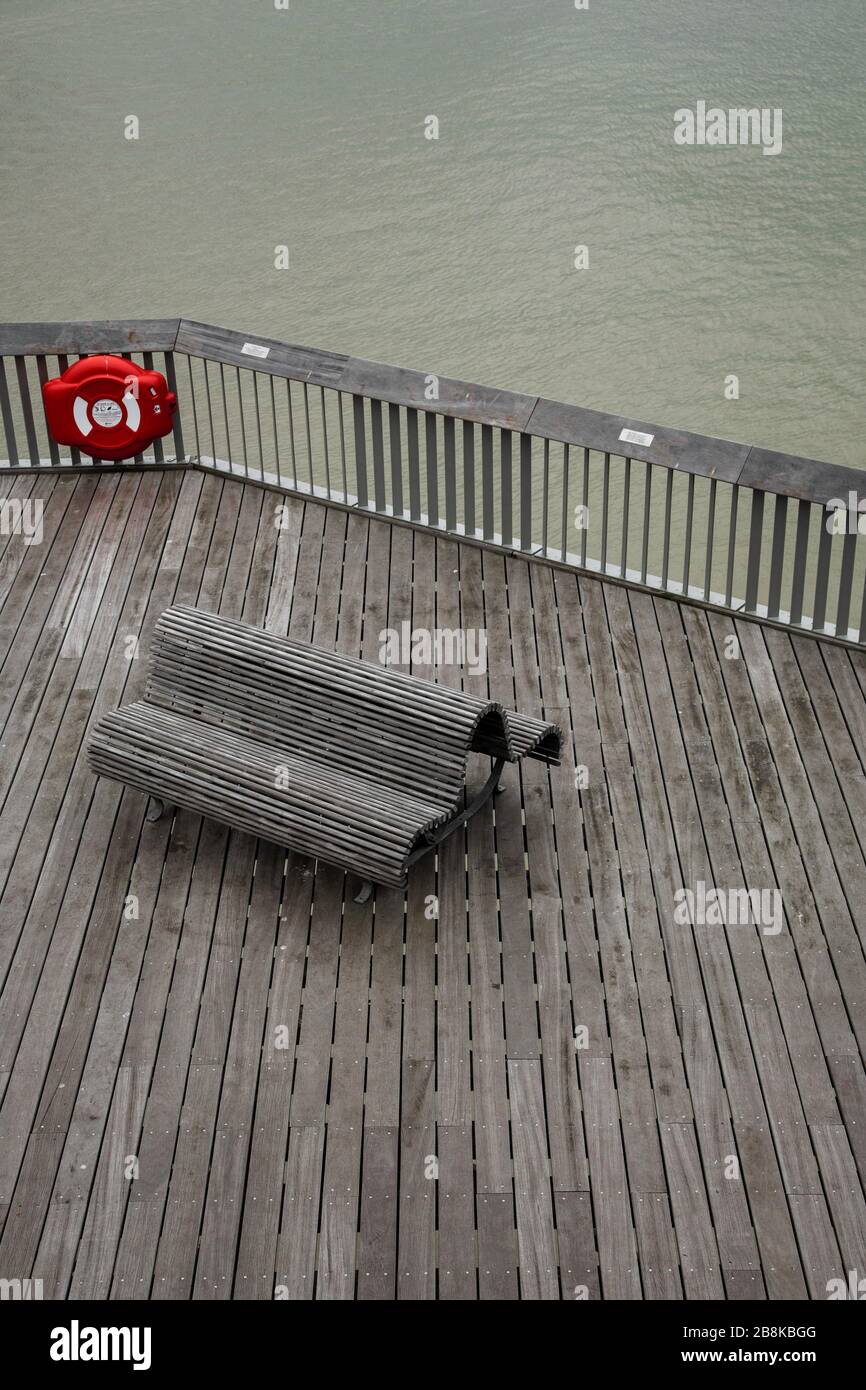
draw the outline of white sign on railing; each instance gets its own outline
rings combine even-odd
[[[638,445],[644,447],[648,447],[652,445],[654,439],[654,435],[637,431],[632,429],[624,428],[619,435],[619,440],[628,443]]]

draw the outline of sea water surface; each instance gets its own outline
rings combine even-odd
[[[861,0],[590,0],[585,10],[563,0],[296,0],[279,10],[271,0],[4,0],[0,9],[0,192],[2,199],[0,318],[14,319],[184,316],[492,384],[856,466],[864,466],[866,14]],[[758,147],[691,148],[674,145],[674,111],[701,101],[722,107],[782,108],[783,150],[769,157]],[[587,247],[588,268],[575,269],[575,246]],[[138,139],[125,139],[130,115],[138,119]],[[738,399],[726,399],[725,383],[738,378]],[[426,139],[430,115],[438,119],[438,139]]]

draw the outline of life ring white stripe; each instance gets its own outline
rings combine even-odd
[[[93,427],[87,412],[87,402],[82,396],[77,396],[74,402],[73,411],[74,421],[80,433],[85,436],[89,435]]]
[[[126,410],[126,422],[128,427],[134,431],[139,427],[140,421],[140,409],[138,401],[131,391],[127,391],[123,396],[122,403]]]

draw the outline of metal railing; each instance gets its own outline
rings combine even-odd
[[[190,465],[527,553],[698,602],[866,646],[866,540],[858,531],[859,501],[866,498],[866,473],[548,400],[239,333],[186,320],[0,325],[0,411],[5,439],[0,468],[103,466],[55,444],[48,434],[40,397],[43,382],[81,356],[108,351],[163,371],[179,400],[173,435],[157,442],[133,464]]]

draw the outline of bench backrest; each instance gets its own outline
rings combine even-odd
[[[183,605],[166,610],[157,622],[145,700],[258,741],[266,746],[379,781],[424,799],[450,797],[463,780],[466,752],[476,728],[491,717],[489,704],[456,691],[240,624]],[[508,739],[506,724],[493,713],[499,740]]]

